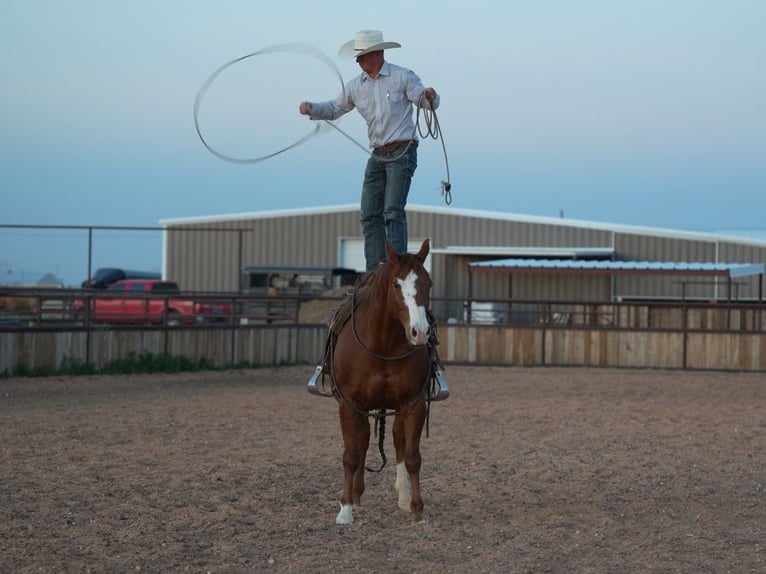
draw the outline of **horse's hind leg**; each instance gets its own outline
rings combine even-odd
[[[365,487],[364,480],[364,464],[370,436],[370,426],[368,418],[355,413],[342,403],[340,409],[340,417],[344,446],[343,460],[344,474],[344,483],[341,501],[341,508],[336,518],[336,524],[353,524],[353,505],[360,505],[361,497]]]
[[[421,466],[420,439],[425,420],[425,408],[422,404],[396,417],[393,432],[396,455],[397,469],[395,486],[399,496],[398,504],[401,509],[411,511],[413,524],[423,522],[423,512],[424,504],[421,493],[419,475]]]

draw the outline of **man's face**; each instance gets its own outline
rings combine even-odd
[[[362,55],[356,58],[356,60],[362,70],[369,74],[373,74],[380,70],[383,60],[383,51],[381,50]]]

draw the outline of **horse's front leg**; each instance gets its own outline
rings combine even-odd
[[[411,494],[411,487],[409,477],[406,470],[404,460],[406,441],[404,431],[404,423],[402,415],[396,415],[393,427],[393,440],[395,449],[396,467],[396,473],[395,488],[398,494],[398,505],[401,510],[410,510]]]
[[[410,410],[397,416],[394,425],[394,441],[397,463],[396,481],[395,485],[399,496],[398,504],[401,509],[412,511],[412,523],[422,523],[426,521],[423,516],[424,503],[422,497],[419,477],[421,466],[420,441],[425,419],[425,403],[421,403]]]
[[[364,464],[370,436],[370,426],[368,418],[354,412],[342,402],[340,408],[340,419],[344,445],[343,459],[344,475],[344,483],[341,501],[341,508],[336,518],[336,524],[352,524],[354,520],[353,515],[353,505],[360,506],[361,498],[365,488],[364,479]]]

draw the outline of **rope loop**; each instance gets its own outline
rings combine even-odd
[[[271,53],[297,53],[311,56],[319,60],[334,72],[340,83],[342,92],[345,96],[345,83],[340,71],[333,61],[317,48],[308,44],[295,43],[274,45],[236,58],[220,66],[208,77],[197,92],[194,103],[194,123],[197,134],[201,142],[210,153],[221,160],[236,164],[256,164],[272,158],[304,143],[318,134],[323,124],[319,122],[307,133],[293,143],[271,153],[256,157],[235,157],[221,152],[214,148],[205,138],[200,127],[199,112],[204,97],[211,86],[222,73],[232,66],[254,57]],[[447,180],[441,180],[441,193],[447,205],[451,204],[452,200],[448,158],[444,141],[437,114],[423,94],[418,101],[416,119],[416,130],[421,137],[441,140],[446,169]],[[382,162],[391,162],[399,159],[409,150],[410,145],[405,146],[401,153],[392,158],[384,158],[377,156],[332,122],[325,119],[323,123],[333,128],[376,160]],[[420,126],[420,115],[422,111],[425,130]]]
[[[331,69],[337,77],[345,94],[345,85],[340,70],[325,54],[315,47],[307,44],[293,43],[295,44],[283,44],[271,46],[242,56],[225,63],[214,71],[201,86],[195,98],[194,107],[194,121],[196,130],[200,140],[210,153],[222,160],[236,164],[254,164],[262,162],[290,150],[307,141],[318,134],[322,124],[318,123],[305,135],[290,145],[268,154],[256,157],[242,158],[231,156],[220,152],[207,142],[202,133],[199,123],[199,110],[204,97],[211,86],[222,73],[232,66],[254,57],[271,53],[297,53],[311,56],[319,60]]]

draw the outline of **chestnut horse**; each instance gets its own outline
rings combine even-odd
[[[387,260],[374,272],[365,277],[352,294],[350,318],[339,329],[330,362],[333,391],[339,403],[339,414],[344,446],[343,460],[344,480],[341,508],[335,522],[341,524],[353,524],[353,506],[359,506],[365,487],[364,477],[366,456],[370,438],[370,417],[394,415],[393,436],[396,459],[396,476],[395,487],[398,492],[398,506],[404,510],[410,510],[413,523],[425,522],[419,476],[421,465],[420,440],[427,414],[432,365],[430,345],[432,327],[427,313],[430,303],[431,277],[423,265],[431,246],[426,238],[417,254],[398,253],[386,242]]]

